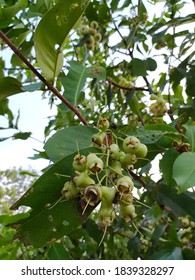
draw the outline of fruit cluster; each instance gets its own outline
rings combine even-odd
[[[125,78],[121,76],[119,78],[119,85],[125,87],[129,88],[133,88],[134,86],[134,84],[130,81],[129,81]]]
[[[167,111],[166,101],[164,100],[162,96],[158,96],[153,94],[152,96],[151,94],[151,100],[155,100],[155,102],[154,103],[150,105],[150,112],[155,116],[159,116],[164,115]]]
[[[127,223],[136,217],[135,208],[133,204],[133,196],[132,192],[134,187],[134,183],[129,171],[133,164],[135,164],[138,159],[146,156],[147,152],[147,147],[134,136],[128,136],[124,139],[118,138],[109,131],[109,121],[105,118],[101,118],[98,123],[99,132],[92,136],[92,144],[101,148],[100,154],[90,153],[86,156],[79,153],[75,156],[72,164],[75,171],[74,176],[67,182],[65,184],[62,190],[62,195],[67,199],[79,196],[81,199],[84,212],[89,205],[95,208],[100,202],[101,204],[97,214],[100,225],[105,228],[111,225],[114,220],[116,215],[117,210]],[[119,139],[122,143],[120,149],[117,142]]]
[[[95,45],[97,46],[102,39],[102,36],[100,32],[98,32],[98,30],[99,26],[97,21],[92,21],[89,26],[85,25],[82,25],[80,29],[80,34],[83,35],[86,40],[85,45],[86,43],[86,48],[89,50],[93,50],[93,49]]]

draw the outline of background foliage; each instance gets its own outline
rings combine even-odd
[[[0,58],[0,116],[6,119],[7,127],[0,127],[1,130],[14,129],[12,138],[26,140],[32,136],[30,131],[21,131],[19,125],[20,114],[14,116],[9,107],[9,99],[12,95],[28,91],[38,91],[48,98],[48,104],[57,108],[57,114],[49,119],[44,131],[45,139],[43,150],[37,153],[34,158],[48,158],[48,166],[39,178],[34,180],[34,172],[25,173],[20,170],[1,172],[1,178],[0,255],[0,259],[185,259],[195,259],[195,207],[194,189],[195,183],[195,89],[194,31],[188,26],[195,21],[195,16],[189,2],[172,0],[166,1],[161,14],[151,16],[148,1],[84,0],[58,0],[17,1],[3,0],[0,3],[0,28],[36,70],[42,73],[43,80],[38,79],[36,73],[30,70],[15,52],[10,58],[11,67],[7,68],[7,59],[3,52]],[[86,156],[89,152],[100,153],[99,148],[92,146],[91,137],[98,132],[96,125],[101,115],[110,121],[110,132],[120,140],[128,135],[134,135],[148,147],[148,153],[145,159],[141,159],[134,165],[131,175],[135,184],[134,201],[137,215],[135,219],[127,223],[118,215],[101,242],[103,231],[97,220],[97,213],[89,206],[83,219],[78,198],[68,200],[62,199],[61,191],[68,177],[74,174],[72,162],[78,151]],[[45,81],[57,89],[68,102],[81,114],[88,125],[83,125],[81,119],[55,95]],[[161,178],[156,182],[152,173],[152,162],[156,157],[160,159],[159,164]],[[6,51],[9,45],[2,38],[0,42],[1,50]],[[190,12],[184,16],[182,11],[187,4]],[[12,177],[15,182],[10,189],[8,183]],[[150,0],[150,4],[156,9],[157,1]],[[26,181],[31,183],[31,188]],[[12,204],[11,210],[7,209]],[[26,206],[31,208],[20,208]]]

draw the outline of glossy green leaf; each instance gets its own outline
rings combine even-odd
[[[147,74],[147,69],[146,62],[143,60],[141,60],[137,58],[133,58],[130,63],[131,70],[133,75],[138,76],[146,76]]]
[[[185,125],[184,126],[186,130],[185,135],[190,144],[190,148],[191,152],[195,152],[195,125],[191,122],[190,122]]]
[[[10,77],[4,77],[0,79],[0,101],[5,98],[12,95],[22,92],[23,92],[22,87],[22,86],[21,82],[14,78]]]
[[[64,95],[67,100],[76,107],[78,105],[82,94],[82,90],[88,77],[92,78],[96,78],[98,80],[105,80],[106,78],[106,72],[104,68],[102,67],[97,66],[89,67],[84,67],[83,65],[76,61],[70,61],[69,64],[70,65],[68,74],[64,77],[59,78],[63,85],[65,90]]]
[[[160,250],[160,251],[154,254],[150,257],[150,259],[155,260],[183,260],[182,252],[180,247],[171,247],[169,248]]]
[[[92,135],[98,132],[99,131],[95,128],[87,126],[76,126],[72,127],[69,127],[59,131],[54,134],[46,143],[44,147],[45,150],[50,159],[54,162],[55,162],[64,157],[74,152],[79,148],[79,150],[85,148],[89,147],[91,144]]]
[[[65,44],[67,37],[69,33],[76,23],[84,11],[88,4],[89,0],[79,0],[75,3],[71,0],[59,0],[53,8],[47,12],[39,23],[37,28],[35,32],[34,40],[37,60],[39,65],[41,68],[46,79],[53,82],[55,78],[60,72],[62,68],[63,64],[63,48]]]
[[[56,242],[52,244],[51,247],[48,252],[48,256],[49,260],[70,260],[71,258],[69,253],[65,248],[63,245],[64,244],[56,243]]]
[[[184,152],[176,159],[173,165],[173,177],[177,184],[178,185],[179,193],[181,193],[186,190],[195,186],[195,153],[193,152]]]
[[[178,152],[173,148],[172,148],[168,150],[164,153],[164,154],[161,160],[160,161],[160,165],[159,163],[160,169],[163,175],[163,179],[170,185],[173,179],[172,173],[173,167],[173,165],[175,161],[178,156]]]
[[[159,204],[160,205],[165,207],[166,208],[170,209],[171,213],[172,211],[176,217],[182,216],[189,215],[195,218],[195,210],[194,206],[195,202],[195,195],[191,192],[186,191],[181,194],[178,194],[175,188],[166,186],[167,185],[162,185],[157,194],[157,200]]]

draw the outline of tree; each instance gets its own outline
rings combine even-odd
[[[13,138],[26,140],[31,136],[31,132],[22,132],[18,127],[19,116],[14,116],[9,108],[9,99],[11,95],[26,91],[40,91],[48,97],[49,105],[57,107],[57,115],[49,119],[45,132],[46,143],[36,158],[44,157],[49,159],[49,166],[20,199],[12,205],[11,209],[15,210],[24,205],[31,208],[30,212],[4,216],[1,220],[9,228],[16,228],[14,238],[23,242],[28,251],[29,246],[44,251],[42,258],[61,259],[195,259],[195,217],[194,202],[195,171],[194,167],[195,157],[194,72],[194,33],[189,30],[189,24],[194,22],[195,14],[182,15],[183,7],[190,4],[186,2],[173,0],[165,1],[161,15],[150,18],[149,8],[159,4],[155,1],[78,0],[74,1],[67,0],[51,1],[40,0],[36,1],[19,0],[15,4],[11,1],[5,1],[0,7],[0,33],[2,49],[12,48],[13,52],[10,69],[5,68],[5,60],[1,57],[0,98],[0,114],[7,118],[9,128],[18,129],[18,133],[13,133]],[[161,180],[155,181],[151,173],[153,161],[158,156]]]

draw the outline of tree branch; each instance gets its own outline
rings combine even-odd
[[[15,47],[5,34],[0,29],[0,37],[13,51],[28,67],[47,87],[50,91],[58,97],[66,106],[70,108],[70,110],[74,112],[84,125],[88,125],[88,123],[81,114],[78,110],[78,109],[73,106],[59,91],[42,76],[34,67],[24,56],[19,50],[19,49]]]

